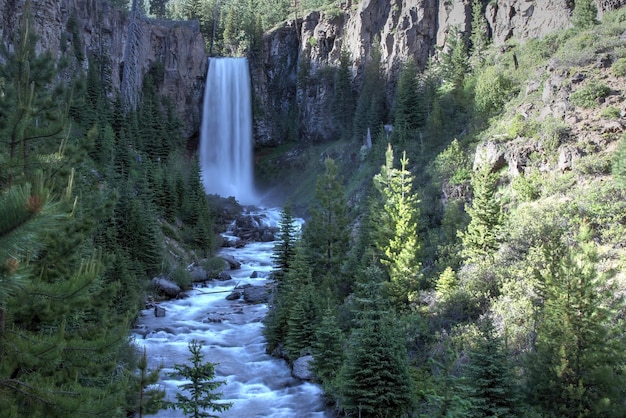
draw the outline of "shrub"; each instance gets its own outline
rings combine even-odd
[[[477,111],[483,114],[488,115],[495,113],[501,110],[505,102],[509,99],[511,95],[515,93],[515,87],[511,79],[497,70],[495,67],[486,67],[478,76],[475,87],[475,102]]]
[[[606,119],[616,119],[620,117],[620,111],[617,107],[613,106],[609,106],[601,110],[600,115],[602,117]]]
[[[510,138],[525,137],[534,137],[537,133],[539,129],[539,125],[536,121],[528,119],[523,116],[518,114],[511,120],[507,128],[507,134]]]
[[[601,82],[596,80],[594,80],[587,83],[570,95],[570,100],[575,106],[586,108],[594,108],[598,106],[598,99],[608,96],[611,90],[608,86]]]
[[[619,77],[623,77],[626,76],[626,58],[621,58],[614,62],[611,68],[615,76]]]

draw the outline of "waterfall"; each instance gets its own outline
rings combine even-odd
[[[204,95],[202,120],[200,138],[200,163],[205,191],[210,194],[216,194],[226,197],[234,196],[240,203],[248,204],[257,203],[253,182],[251,86],[247,58],[210,58]]]

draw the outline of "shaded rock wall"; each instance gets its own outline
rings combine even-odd
[[[89,56],[104,54],[108,60],[112,91],[121,89],[124,71],[126,50],[131,14],[127,11],[121,11],[111,7],[108,1],[98,0],[32,0],[33,30],[38,35],[37,52],[50,51],[55,57],[74,56],[73,69],[87,70]],[[199,130],[201,101],[207,64],[204,42],[197,22],[174,22],[149,19],[138,14],[137,19],[138,36],[131,66],[134,79],[129,83],[136,94],[144,76],[156,62],[161,63],[164,69],[163,80],[156,80],[161,93],[169,96],[174,102],[183,121],[186,135],[191,136]],[[13,45],[18,36],[18,28],[25,0],[0,0],[0,37],[5,44]]]

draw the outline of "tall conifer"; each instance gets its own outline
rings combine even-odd
[[[405,309],[418,291],[421,265],[419,258],[420,245],[418,240],[417,227],[419,212],[417,195],[412,191],[413,185],[413,177],[407,168],[408,160],[405,153],[401,160],[401,169],[394,168],[394,158],[392,148],[390,144],[386,153],[386,162],[379,173],[374,178],[374,183],[381,196],[380,206],[376,211],[373,239],[390,280],[386,287],[393,300],[394,305],[399,309]]]

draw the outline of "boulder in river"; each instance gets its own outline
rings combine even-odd
[[[166,315],[166,310],[162,307],[158,305],[155,305],[154,308],[154,313],[155,317],[165,317]]]
[[[229,300],[237,300],[241,298],[241,292],[237,291],[238,290],[234,290],[224,299]]]
[[[254,286],[256,285],[245,285],[241,287],[243,291],[243,297],[246,303],[254,304],[267,303],[269,300],[269,290],[266,286],[262,285]]]
[[[227,262],[231,270],[236,270],[241,268],[241,263],[234,258],[233,256],[227,255],[221,255],[222,259]]]
[[[298,358],[294,362],[292,368],[292,375],[297,378],[304,380],[312,380],[314,376],[313,372],[311,371],[311,367],[310,363],[314,360],[312,355],[307,355]]]
[[[155,289],[158,294],[166,297],[172,299],[177,298],[182,293],[182,289],[176,284],[162,277],[154,277],[152,280],[152,285]]]

